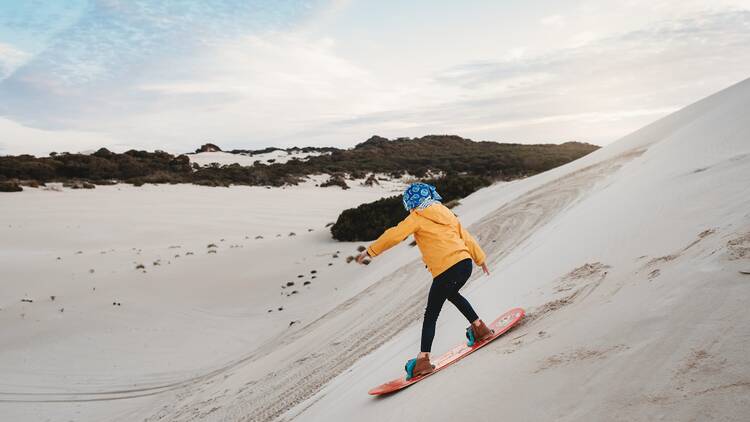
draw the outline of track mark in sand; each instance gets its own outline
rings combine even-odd
[[[718,381],[730,374],[731,370],[727,369],[728,360],[714,355],[705,349],[693,349],[686,357],[681,360],[672,377],[672,386],[667,391],[645,395],[644,400],[648,403],[658,405],[674,405],[704,395],[738,389],[750,391],[750,379],[745,378],[730,382],[725,379],[713,386],[706,387],[705,384]]]
[[[598,262],[594,263],[587,263],[573,270],[561,278],[561,279],[554,288],[555,292],[562,292],[571,290],[583,283],[587,284],[593,282],[599,283],[607,276],[610,266]]]
[[[544,360],[534,372],[535,374],[553,368],[571,364],[578,361],[595,360],[605,359],[606,358],[613,353],[617,353],[629,349],[629,346],[622,344],[618,344],[602,349],[579,348],[569,352],[566,352],[553,355]]]
[[[221,409],[211,414],[208,420],[266,421],[275,419],[289,409],[313,396],[325,384],[348,369],[358,360],[376,349],[410,325],[421,320],[429,285],[429,274],[425,273],[420,259],[401,267],[319,318],[294,332],[280,337],[278,342],[262,346],[252,358],[244,358],[244,363],[267,359],[271,361],[283,351],[285,359],[265,372],[261,370],[243,372],[245,365],[232,365],[228,381],[237,384],[253,379],[254,387],[228,393]],[[646,150],[635,150],[583,168],[544,184],[504,204],[468,228],[484,245],[488,263],[495,263],[523,243],[539,229],[592,190],[599,181],[613,173],[630,160],[641,155]],[[187,387],[163,409],[145,420],[156,421],[167,415],[170,421],[200,421],[201,404],[195,396],[207,397],[208,391],[201,391],[202,384]],[[576,289],[567,299],[559,299],[558,305],[564,306],[563,301],[584,297],[599,283],[590,283]],[[557,305],[548,304],[546,313]],[[478,278],[480,274],[476,271],[471,280]],[[304,357],[304,364],[294,364]]]
[[[467,228],[475,234],[479,241],[492,239],[492,242],[484,242],[488,261],[497,262],[529,238],[539,229],[568,207],[579,201],[602,179],[614,173],[631,160],[643,154],[646,150],[640,149],[626,152],[616,157],[583,168],[542,185],[512,200]]]
[[[683,359],[680,365],[674,372],[674,378],[678,385],[676,390],[683,391],[684,385],[693,382],[698,378],[705,379],[720,374],[724,369],[727,363],[726,359],[716,357],[704,349],[692,350],[688,356]]]
[[[559,293],[573,291],[567,295],[550,301],[530,311],[524,319],[524,325],[546,317],[548,314],[589,296],[607,277],[610,266],[599,262],[593,263],[586,263],[572,270],[558,279],[553,288],[554,293]]]
[[[543,329],[538,331],[537,323],[554,312],[586,298],[606,279],[610,266],[599,262],[594,263],[586,263],[572,270],[558,279],[553,288],[554,293],[567,293],[563,296],[549,301],[529,311],[524,318],[513,329],[521,334],[511,340],[511,346],[497,351],[501,354],[508,354],[514,352],[524,345],[524,340],[519,338],[526,336],[534,330],[536,334],[528,339],[528,344],[545,339],[550,337],[550,333]]]
[[[728,250],[729,256],[729,260],[737,260],[745,258],[750,258],[750,232],[745,233],[745,234],[733,239],[729,240],[726,244]],[[746,274],[749,272],[745,272]]]
[[[696,239],[676,252],[666,255],[654,258],[645,263],[638,272],[648,271],[648,279],[653,280],[657,278],[661,275],[661,269],[655,267],[660,264],[666,264],[679,258],[686,252],[698,244],[706,238],[714,234],[717,230],[713,229],[707,229],[698,234]],[[646,256],[642,256],[637,259],[638,261]]]
[[[658,405],[672,405],[687,400],[708,394],[721,392],[724,393],[728,390],[740,389],[749,391],[744,394],[750,394],[750,380],[745,380],[731,383],[721,384],[717,386],[711,387],[705,389],[687,392],[682,392],[678,395],[664,394],[650,394],[645,397],[645,401],[651,404]]]

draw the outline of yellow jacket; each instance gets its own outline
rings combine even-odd
[[[472,258],[477,265],[483,265],[485,258],[485,253],[470,234],[461,224],[452,211],[440,203],[435,203],[425,208],[412,210],[409,215],[396,226],[388,229],[367,248],[368,255],[374,257],[402,241],[409,235],[413,234],[424,261],[434,278],[456,263],[466,258]]]

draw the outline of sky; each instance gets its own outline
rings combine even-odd
[[[304,146],[351,147],[375,134],[391,138],[453,133],[474,140],[526,143],[580,141],[604,145],[701,98],[750,77],[750,0],[486,1],[408,0],[274,0],[159,1],[155,0],[0,0],[0,155],[88,151],[104,147],[117,151],[136,149],[188,152],[209,141],[225,149]]]

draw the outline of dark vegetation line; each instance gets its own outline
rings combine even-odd
[[[507,180],[535,174],[574,160],[598,148],[593,145],[575,142],[553,145],[502,144],[493,142],[476,142],[456,136],[432,135],[419,138],[402,138],[391,140],[376,136],[350,149],[324,148],[319,150],[331,153],[301,160],[292,158],[289,162],[266,164],[259,162],[252,166],[243,167],[238,164],[200,167],[190,163],[187,155],[174,155],[161,151],[152,152],[131,150],[123,153],[115,153],[103,148],[92,154],[51,153],[49,157],[37,157],[26,155],[0,157],[0,181],[34,181],[38,183],[84,181],[94,184],[130,183],[136,185],[147,183],[190,183],[213,186],[227,186],[233,184],[278,186],[297,183],[310,174],[335,174],[347,173],[358,179],[370,173],[387,173],[393,176],[400,176],[407,172],[417,177],[425,177],[429,171],[450,174],[463,173]]]
[[[311,174],[327,174],[332,177],[320,187],[336,185],[347,189],[346,178],[357,179],[368,177],[366,184],[379,183],[375,173],[398,177],[407,173],[435,185],[446,203],[457,200],[497,180],[510,180],[536,174],[572,161],[599,148],[594,145],[576,142],[531,145],[475,141],[451,135],[430,135],[419,138],[401,138],[393,140],[374,136],[350,149],[306,147],[289,149],[285,151],[320,152],[326,153],[301,160],[294,157],[285,163],[264,163],[258,160],[251,167],[237,164],[200,166],[191,162],[186,154],[174,155],[161,151],[152,152],[132,150],[122,153],[115,153],[103,148],[92,154],[51,153],[49,157],[35,157],[30,155],[0,156],[0,191],[21,191],[23,185],[38,186],[50,182],[62,182],[72,187],[92,188],[98,185],[128,183],[138,186],[148,183],[188,183],[211,186],[249,185],[258,186],[295,185]],[[398,195],[345,210],[331,228],[332,236],[337,240],[360,241],[375,239],[385,228],[394,225],[406,215]],[[253,155],[274,151],[280,148],[271,147],[261,150],[233,150],[229,153]],[[212,144],[206,144],[197,151],[216,151],[221,149]]]

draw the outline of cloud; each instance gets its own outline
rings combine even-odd
[[[458,90],[458,94],[416,107],[360,116],[337,122],[342,127],[388,127],[392,123],[403,130],[405,121],[414,122],[409,133],[415,135],[422,130],[440,133],[462,133],[487,139],[514,139],[528,142],[576,138],[600,143],[616,139],[637,128],[668,113],[747,77],[750,72],[750,11],[734,10],[718,13],[700,14],[680,19],[662,21],[652,26],[589,41],[579,46],[558,49],[548,53],[494,61],[468,62],[436,73],[429,88],[449,93],[451,88]]]
[[[348,21],[339,36],[321,29],[346,19],[347,0],[313,13],[305,1],[289,1],[263,9],[255,3],[223,1],[210,4],[186,3],[171,7],[157,2],[98,1],[38,54],[26,59],[0,85],[0,116],[47,133],[81,133],[84,139],[101,139],[102,144],[183,152],[208,139],[227,147],[314,145],[351,145],[375,133],[391,137],[444,133],[465,134],[479,139],[543,142],[575,139],[600,143],[611,141],[665,114],[746,77],[750,71],[750,12],[741,9],[685,14],[616,34],[584,25],[578,28],[575,13],[534,17],[535,27],[566,35],[540,49],[534,39],[524,39],[473,55],[457,53],[456,46],[471,46],[472,39],[449,45],[438,42],[418,48],[421,57],[403,59],[398,45],[389,44],[365,30],[386,32],[379,27],[363,29],[356,42],[347,43],[339,37],[361,23]],[[297,27],[293,23],[310,14],[318,18]],[[387,39],[411,41],[395,33]],[[29,139],[41,139],[41,134],[29,132]],[[346,48],[369,45],[361,52]],[[419,61],[436,56],[429,66]],[[16,128],[14,134],[21,138],[24,131]]]
[[[126,2],[114,0],[94,0],[70,25],[55,35],[24,72],[32,75],[43,74],[54,83],[66,86],[77,86],[108,80],[115,80],[166,54],[189,54],[204,43],[221,38],[230,39],[240,34],[272,28],[281,28],[308,13],[315,1],[292,0],[275,3],[270,9],[264,1],[219,0],[210,2],[180,2],[175,4],[148,0],[131,0]],[[48,23],[49,19],[44,19],[35,26]],[[27,12],[27,19],[32,20],[32,15]]]
[[[133,148],[129,145],[118,141],[105,134],[82,131],[50,131],[23,126],[11,120],[0,117],[0,131],[3,135],[0,141],[0,155],[10,155],[29,154],[41,156],[53,151],[62,152],[78,152],[106,147],[115,150],[122,151]]]
[[[4,79],[25,62],[30,56],[29,54],[14,47],[8,44],[2,43],[0,41],[0,82]]]
[[[20,79],[21,84],[7,83],[5,89],[16,89],[18,98],[46,97],[45,107],[53,117],[44,116],[47,130],[91,130],[102,133],[126,134],[132,140],[131,144],[146,146],[155,138],[159,138],[158,148],[184,151],[205,140],[220,137],[224,146],[234,143],[239,146],[264,145],[278,141],[279,134],[297,133],[307,127],[359,113],[364,114],[394,104],[387,104],[387,95],[379,93],[379,85],[369,72],[336,55],[333,40],[326,38],[313,38],[296,33],[274,32],[209,43],[189,55],[171,55],[149,64],[122,86],[107,85],[105,96],[80,95],[81,89],[72,90],[60,85],[48,86],[44,80]],[[38,112],[30,109],[36,103],[29,103],[29,114]],[[26,105],[16,101],[15,110]]]
[[[540,23],[545,26],[552,26],[559,27],[564,25],[565,23],[565,18],[561,15],[551,15],[543,17],[540,21]]]
[[[238,88],[244,83],[241,74],[251,62],[230,55],[236,40],[245,38],[248,33],[287,29],[296,21],[308,15],[319,1],[288,0],[273,3],[272,7],[263,1],[224,0],[212,2],[183,2],[176,4],[139,0],[128,1],[101,0],[93,2],[28,61],[0,84],[0,114],[26,126],[49,130],[88,130],[147,139],[159,138],[159,132],[167,138],[185,135],[179,128],[197,124],[192,113],[204,114],[207,108],[214,111],[225,108],[248,93]],[[12,21],[0,16],[0,22],[12,23],[20,34],[25,20],[33,27],[41,27],[49,19],[43,10],[38,20],[25,8],[20,21]],[[221,71],[233,67],[224,81],[219,80]],[[185,93],[169,92],[179,88],[177,82],[184,84]],[[209,81],[204,88],[197,88],[204,80]],[[304,69],[304,63],[297,63],[298,68]],[[195,102],[188,106],[186,99]]]

